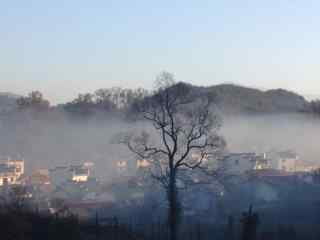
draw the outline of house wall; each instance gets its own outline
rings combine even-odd
[[[13,175],[9,176],[0,176],[0,186],[4,186],[5,184],[9,185],[16,184],[17,182],[17,177]]]
[[[257,156],[253,153],[241,153],[237,154],[230,154],[225,156],[222,162],[223,165],[227,172],[231,173],[232,174],[239,174],[239,175],[243,174],[248,171],[252,170],[255,168]]]
[[[297,159],[293,158],[280,158],[278,164],[278,169],[281,170],[288,172],[295,172],[296,170],[296,163]]]
[[[88,175],[75,175],[72,177],[72,181],[77,182],[84,182],[88,181]]]

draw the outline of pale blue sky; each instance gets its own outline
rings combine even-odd
[[[262,88],[287,88],[308,95],[320,95],[320,1],[304,0],[220,0],[164,0],[160,1],[144,0],[14,0],[0,0],[0,91],[8,91],[23,94],[35,89],[41,90],[52,101],[59,102],[71,99],[79,92],[93,91],[98,88],[115,86],[152,88],[154,77],[163,69],[174,73],[177,79],[200,85],[212,85],[224,82],[230,82]]]

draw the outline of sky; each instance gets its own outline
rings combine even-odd
[[[154,80],[158,73],[164,70],[174,73],[177,81],[186,81],[193,84],[206,86],[222,83],[232,83],[264,89],[283,88],[295,91],[306,96],[320,96],[320,30],[320,0],[270,0],[266,1],[250,0],[163,0],[159,1],[149,0],[27,0],[0,0],[0,92],[12,92],[24,95],[33,90],[41,90],[47,98],[56,103],[70,100],[80,93],[91,92],[99,88],[105,88],[116,86],[134,88],[139,87],[152,88]]]

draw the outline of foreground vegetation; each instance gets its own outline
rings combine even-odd
[[[129,229],[124,226],[119,224],[116,220],[111,221],[102,225],[99,221],[92,221],[88,220],[82,221],[73,215],[63,215],[65,216],[54,215],[23,209],[12,208],[11,206],[2,206],[0,212],[0,222],[1,226],[0,231],[0,240],[58,240],[75,240],[106,239],[115,240],[126,239],[130,240],[139,239],[144,239],[132,233]]]

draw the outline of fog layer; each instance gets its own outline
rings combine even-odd
[[[24,158],[26,162],[27,172],[40,168],[50,168],[61,165],[75,164],[90,161],[95,164],[95,171],[98,177],[106,179],[111,179],[116,176],[116,162],[120,160],[128,160],[133,166],[135,157],[122,145],[114,144],[114,136],[118,133],[136,128],[137,124],[126,120],[122,117],[116,116],[104,116],[81,120],[69,117],[62,113],[58,112],[49,116],[12,116],[1,119],[0,132],[1,136],[0,143],[0,153],[1,157]],[[279,114],[275,115],[243,116],[224,117],[221,132],[227,142],[229,152],[262,152],[272,150],[285,150],[290,149],[296,151],[300,156],[302,160],[313,162],[319,162],[320,150],[318,144],[320,133],[320,119],[308,115],[298,114]]]

